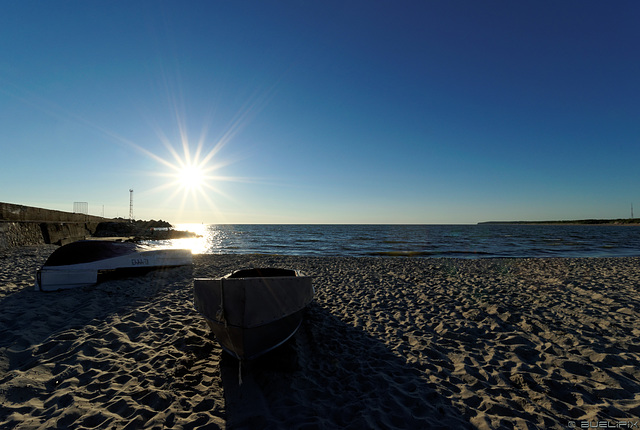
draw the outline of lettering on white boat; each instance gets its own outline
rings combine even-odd
[[[568,427],[573,429],[576,428],[638,428],[639,422],[638,420],[614,420],[600,421],[595,420],[591,421],[569,421]]]
[[[131,264],[135,266],[145,265],[149,265],[149,261],[148,258],[132,258],[131,260]]]

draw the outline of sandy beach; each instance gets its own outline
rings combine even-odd
[[[105,281],[93,287],[50,293],[35,292],[33,288],[35,271],[56,247],[47,245],[0,251],[0,428],[117,428],[169,428],[182,429],[251,428],[287,429],[566,428],[606,421],[608,425],[640,422],[640,258],[540,259],[487,259],[483,260],[275,256],[265,255],[194,255],[194,267],[153,272],[141,277]],[[218,277],[240,268],[266,266],[293,268],[315,277],[316,297],[295,337],[281,348],[242,367],[222,351],[192,304],[192,277]]]

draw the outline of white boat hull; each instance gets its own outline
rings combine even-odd
[[[158,250],[144,251],[106,259],[84,263],[67,265],[49,266],[45,265],[37,271],[35,289],[41,291],[53,291],[93,285],[98,282],[98,274],[118,270],[151,270],[160,268],[192,265],[192,255],[190,250],[182,249],[167,249],[165,250]]]

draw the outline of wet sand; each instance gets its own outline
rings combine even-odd
[[[48,293],[33,291],[34,273],[55,247],[39,245],[0,252],[0,427],[33,428],[289,428],[293,429],[334,428],[567,428],[573,421],[578,428],[587,421],[640,421],[640,258],[572,259],[489,259],[483,260],[222,255],[194,256],[194,267],[153,272],[141,277],[105,281],[94,287]],[[308,309],[302,326],[291,342],[256,361],[242,365],[224,354],[192,307],[192,277],[217,277],[243,267],[288,267],[315,276],[316,299]]]

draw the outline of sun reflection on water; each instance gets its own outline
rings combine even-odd
[[[215,242],[215,232],[210,230],[206,224],[178,224],[173,227],[178,231],[186,231],[196,233],[195,237],[189,238],[143,241],[144,244],[160,249],[187,249],[191,250],[192,254],[205,254]]]
[[[174,239],[170,241],[170,247],[176,249],[190,249],[193,254],[205,254],[210,248],[214,241],[214,233],[208,228],[209,226],[205,224],[193,224],[176,224],[175,229],[179,231],[187,231],[195,233],[197,236],[192,238]]]

